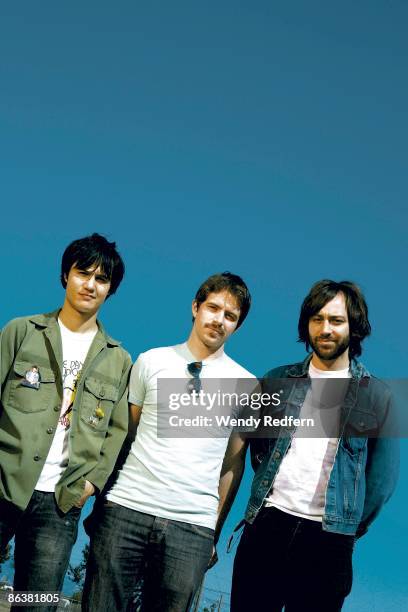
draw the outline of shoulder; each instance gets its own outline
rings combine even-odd
[[[176,347],[172,346],[168,346],[164,347],[159,347],[153,348],[139,354],[138,358],[141,362],[146,363],[154,362],[168,359],[173,355]]]
[[[107,343],[108,352],[107,350],[107,357],[111,359],[112,357],[116,360],[120,360],[124,363],[124,367],[132,364],[132,360],[131,356],[127,350],[122,346],[120,342],[113,340],[110,336],[104,335]]]
[[[118,340],[112,337],[106,330],[99,319],[97,321],[98,329],[97,336],[103,338],[106,343],[107,349],[107,356],[109,359],[122,360],[124,364],[124,367],[130,366],[132,364],[132,360],[131,356],[127,350],[123,347],[121,341]]]
[[[301,368],[304,362],[296,362],[298,363],[287,364],[275,367],[269,370],[264,374],[263,378],[286,378],[288,375],[290,370]]]
[[[134,364],[134,368],[142,369],[157,368],[157,366],[168,365],[170,361],[174,358],[175,354],[175,349],[178,347],[172,346],[165,347],[159,347],[153,348],[139,354]]]
[[[122,359],[124,364],[124,368],[129,367],[132,365],[132,358],[129,352],[121,346],[116,346],[115,348],[116,352],[120,355]]]
[[[0,332],[0,342],[2,358],[14,359],[22,344],[26,338],[36,331],[36,326],[32,321],[33,317],[21,317],[10,320]]]
[[[132,361],[130,353],[118,342],[114,344],[109,348],[115,349],[114,350],[117,354],[121,355],[124,360],[127,361],[129,360]]]
[[[32,316],[28,316],[15,318],[11,320],[5,325],[1,331],[2,334],[14,335],[14,334],[18,335],[22,333],[26,333],[29,328],[33,326],[36,318],[43,315],[34,315]]]
[[[391,397],[393,394],[390,384],[379,378],[375,376],[371,375],[370,376],[360,379],[360,387],[367,388],[372,399],[383,399]]]
[[[370,394],[374,394],[382,396],[387,395],[391,393],[391,388],[389,384],[382,379],[378,377],[371,374],[363,363],[354,359],[352,363],[352,371],[353,375],[359,379],[359,384],[362,389],[367,389]]]
[[[224,366],[232,376],[239,378],[251,378],[255,380],[256,376],[250,372],[230,357],[224,352],[223,358]]]

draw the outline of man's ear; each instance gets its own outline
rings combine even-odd
[[[192,314],[194,319],[195,319],[198,311],[198,308],[197,301],[194,299],[192,303]]]

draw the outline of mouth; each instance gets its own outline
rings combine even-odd
[[[91,301],[95,299],[94,296],[87,294],[81,294],[83,293],[79,294],[82,299],[87,301]]]
[[[207,328],[209,331],[214,333],[221,337],[222,335],[223,337],[223,332],[219,329],[215,328],[211,326],[207,326]]]

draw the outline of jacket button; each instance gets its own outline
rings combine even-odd
[[[361,421],[360,420],[359,425],[360,427],[364,427],[365,423]]]
[[[54,411],[59,412],[60,410],[60,406],[54,406]]]
[[[276,451],[273,456],[274,459],[276,460],[280,458],[281,454],[279,451]]]
[[[37,454],[33,457],[34,461],[38,461],[42,458]]]
[[[100,396],[103,397],[104,397],[105,393],[105,391],[103,387],[100,391]]]
[[[47,433],[49,434],[52,434],[54,430],[52,427],[50,427],[47,429]]]
[[[267,486],[269,483],[269,481],[267,480],[263,480],[262,483],[263,486]]]

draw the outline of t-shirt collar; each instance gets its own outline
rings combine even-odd
[[[203,365],[208,365],[221,358],[224,356],[224,344],[218,350],[203,360],[201,360]],[[186,341],[185,343],[181,344],[180,347],[184,357],[186,358],[189,363],[191,362],[200,361],[193,354],[190,350]]]

